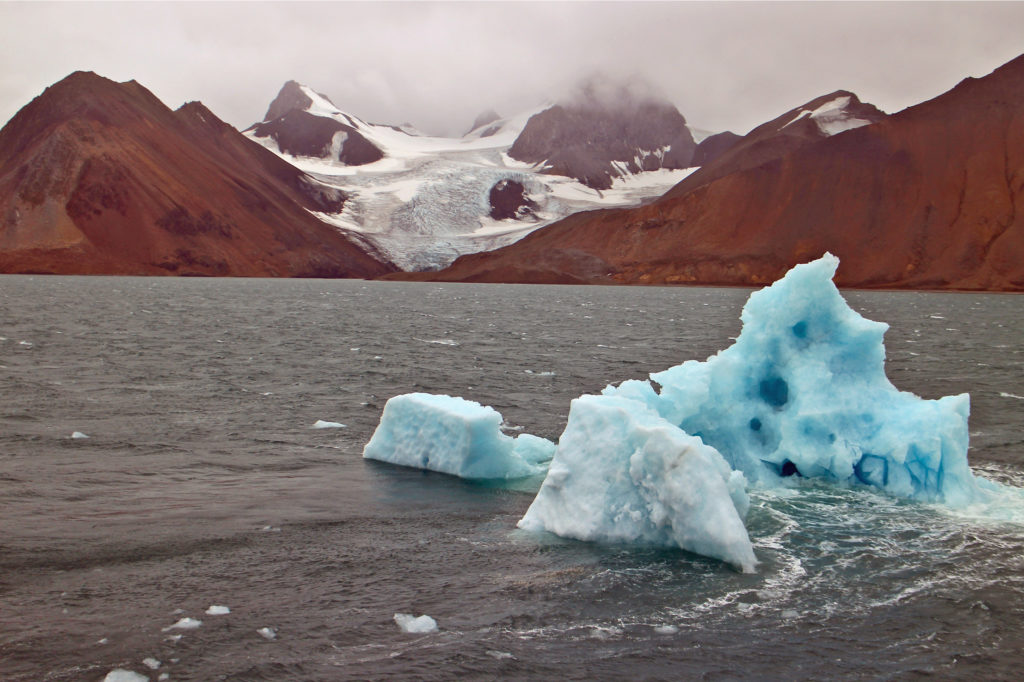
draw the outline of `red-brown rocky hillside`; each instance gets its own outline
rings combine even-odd
[[[872,123],[804,144],[758,164],[741,167],[707,182],[674,189],[654,203],[637,208],[577,213],[500,250],[461,257],[445,270],[422,275],[444,280],[504,282],[680,283],[758,285],[775,280],[791,266],[830,251],[843,260],[836,280],[842,286],[998,290],[1024,290],[1024,55],[980,79],[968,79],[941,96]],[[744,149],[742,140],[733,148],[738,155]]]
[[[0,132],[0,272],[91,274],[374,277],[395,269],[367,252],[367,248],[317,220],[309,211],[336,212],[346,199],[342,192],[323,186],[224,123],[199,103],[190,103],[173,112],[135,81],[119,84],[91,73],[76,72],[54,85],[22,109]]]

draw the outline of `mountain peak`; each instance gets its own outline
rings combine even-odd
[[[294,110],[304,111],[313,105],[313,101],[306,92],[307,87],[294,80],[289,80],[283,86],[268,108],[264,121],[272,121],[282,117]],[[329,98],[317,92],[320,97],[329,102]]]

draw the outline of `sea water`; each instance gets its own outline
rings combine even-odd
[[[512,435],[526,432],[557,440],[573,397],[724,349],[739,332],[739,312],[750,290],[722,288],[637,288],[387,283],[351,281],[0,276],[0,679],[100,680],[115,669],[174,680],[796,678],[1015,677],[1024,661],[1024,504],[962,512],[890,498],[873,491],[810,484],[784,492],[754,490],[747,524],[760,565],[752,576],[683,551],[589,544],[516,531],[538,482],[498,488],[365,460],[361,456],[389,396],[418,391],[455,395],[496,407]],[[972,400],[970,460],[977,474],[1024,487],[1024,327],[1017,295],[844,292],[851,305],[868,318],[887,322],[887,373],[897,387],[929,398],[969,391]],[[405,632],[395,614],[433,618],[437,631]]]

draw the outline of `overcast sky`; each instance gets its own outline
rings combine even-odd
[[[852,2],[456,2],[266,2],[177,2],[61,3],[0,1],[0,121],[5,122],[44,88],[76,70],[91,70],[118,81],[136,79],[172,108],[197,99],[233,126],[243,128],[261,119],[283,82],[293,78],[329,96],[338,107],[370,121],[394,124],[409,122],[430,133],[463,134],[480,111],[492,107],[507,116],[560,96],[579,79],[594,72],[645,79],[669,98],[694,127],[743,133],[801,103],[837,89],[848,89],[890,113],[943,93],[966,76],[982,76],[1024,51],[1024,2]]]

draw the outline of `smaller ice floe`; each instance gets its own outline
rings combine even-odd
[[[230,614],[230,609],[228,606],[220,605],[211,605],[205,612],[206,615],[217,616]]]
[[[273,628],[267,627],[262,627],[256,631],[260,636],[269,641],[275,640],[277,637],[277,633]]]
[[[654,627],[654,633],[662,635],[670,635],[679,633],[679,628],[677,626],[669,624],[661,625]]]
[[[420,393],[393,396],[386,403],[377,429],[364,449],[364,457],[400,465],[431,470],[470,479],[517,479],[542,474],[554,452],[554,444],[542,438],[524,433],[514,438],[501,432],[502,415],[491,407],[457,397]]]
[[[567,423],[540,491],[518,525],[523,530],[552,532],[560,536],[588,541],[619,543],[637,543],[680,548],[729,563],[745,572],[753,572],[757,562],[743,520],[749,506],[744,475],[731,469],[719,452],[673,425],[643,403],[620,396],[583,396],[572,401]]]
[[[327,421],[318,419],[310,428],[317,429],[347,428],[345,424],[338,422]]]
[[[146,667],[152,670],[156,670],[160,668],[162,664],[159,660],[153,657],[146,657],[142,662]]]
[[[88,435],[82,432],[78,431],[74,431],[71,435],[71,439],[88,439],[89,437]]]
[[[413,634],[420,634],[438,632],[438,626],[435,620],[431,617],[427,615],[422,615],[416,618],[411,614],[395,613],[393,619],[403,632]]]
[[[145,675],[129,670],[119,668],[110,672],[104,677],[103,682],[149,682],[149,677]]]
[[[189,617],[183,617],[174,624],[163,629],[164,632],[174,629],[190,630],[199,628],[202,624],[202,621]]]

